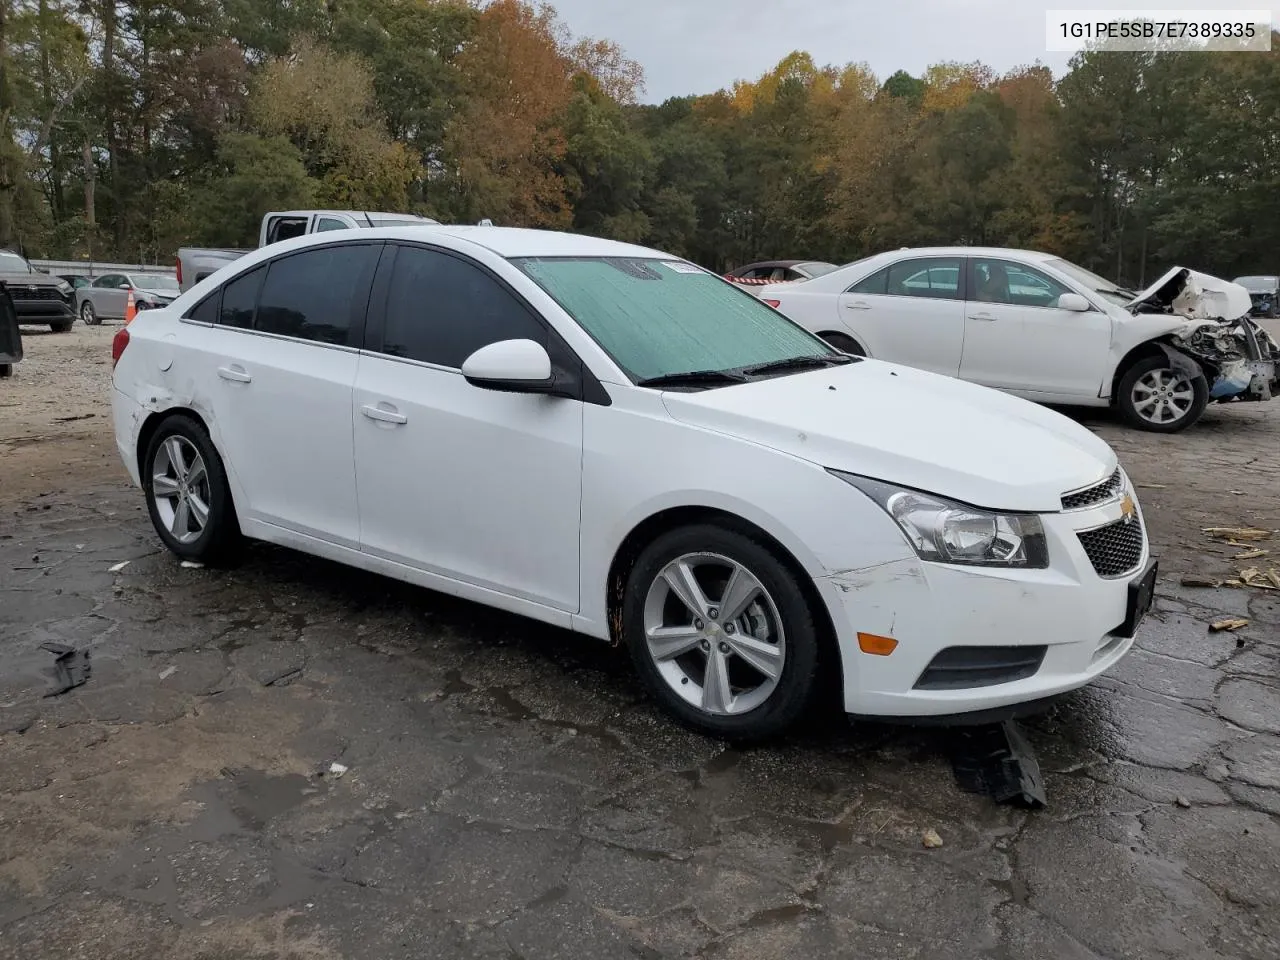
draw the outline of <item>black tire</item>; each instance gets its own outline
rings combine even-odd
[[[82,305],[80,310],[80,314],[82,321],[85,325],[97,325],[101,324],[101,319],[96,313],[95,309],[90,301],[86,300]]]
[[[751,536],[723,526],[709,523],[675,529],[658,537],[640,553],[628,577],[623,602],[623,635],[642,680],[664,709],[691,730],[719,738],[736,741],[757,741],[774,737],[791,727],[810,707],[819,688],[818,677],[820,637],[814,614],[795,575],[770,547]],[[785,639],[785,658],[775,687],[757,707],[739,714],[711,714],[687,701],[664,679],[649,652],[644,625],[645,604],[650,587],[668,564],[685,554],[716,554],[740,564],[751,572],[774,601]]]
[[[12,374],[12,365],[7,363],[3,364],[0,364],[0,379],[10,377]]]
[[[68,320],[64,321],[56,322],[50,324],[51,331],[55,333],[64,333],[69,332],[72,326],[73,322],[72,320]]]
[[[851,337],[837,332],[829,332],[821,335],[822,339],[837,350],[849,355],[862,357],[866,356],[865,350]]]
[[[1193,398],[1190,406],[1181,417],[1165,422],[1155,422],[1144,417],[1135,406],[1132,395],[1135,384],[1144,376],[1155,371],[1165,370],[1176,373],[1166,356],[1152,356],[1138,360],[1122,376],[1116,391],[1115,405],[1125,420],[1132,426],[1145,431],[1169,434],[1180,432],[1199,420],[1207,405],[1209,397],[1208,383],[1202,373],[1191,381]]]
[[[184,559],[212,565],[227,563],[234,559],[242,542],[239,523],[223,463],[206,430],[198,421],[185,414],[173,414],[164,420],[151,436],[142,459],[142,486],[151,520],[160,538],[169,550]],[[154,492],[154,479],[157,472],[157,459],[166,440],[175,436],[181,438],[198,452],[204,463],[208,481],[203,491],[208,509],[208,519],[198,537],[188,542],[182,542],[176,537],[162,517]]]

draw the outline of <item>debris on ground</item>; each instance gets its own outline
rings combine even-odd
[[[44,694],[45,698],[59,695],[83,684],[89,679],[91,671],[89,651],[78,649],[69,645],[52,641],[45,641],[39,648],[55,655],[55,661],[52,670],[54,688]]]
[[[1222,580],[1199,576],[1187,576],[1182,578],[1181,585],[1185,587],[1210,588],[1217,588],[1223,585]]]
[[[1147,483],[1141,483],[1136,485],[1139,489],[1148,489],[1161,490],[1167,488],[1165,484]]]
[[[330,764],[327,771],[327,774],[335,778],[339,778],[345,774],[349,769],[347,766],[335,761]]]
[[[1261,558],[1269,555],[1269,551],[1262,549],[1251,549],[1235,556],[1233,559],[1237,561],[1242,561]]]
[[[997,803],[1012,802],[1029,809],[1038,809],[1046,806],[1046,796],[1039,766],[1032,749],[1020,732],[1014,720],[1004,722],[957,729],[953,738],[951,762],[957,784],[966,792],[987,794]]]
[[[1240,581],[1250,587],[1267,590],[1275,590],[1280,589],[1280,573],[1273,569],[1264,572],[1256,567],[1248,567],[1239,572]]]
[[[1175,801],[1177,806],[1184,809],[1189,809],[1192,805],[1189,799],[1180,795]]]
[[[108,573],[118,573],[128,566],[131,561],[126,560],[115,564],[108,568]]]
[[[1210,527],[1204,528],[1203,532],[1212,538],[1224,540],[1228,542],[1265,540],[1271,538],[1271,531],[1262,529],[1253,528]]]
[[[1229,618],[1216,621],[1209,626],[1210,632],[1215,632],[1234,631],[1249,625],[1250,620],[1238,618]]]
[[[177,666],[171,665],[160,672],[159,679],[162,681],[173,675],[177,670]]]
[[[933,849],[941,848],[944,844],[944,841],[935,829],[930,828],[923,832],[922,840],[924,848]]]
[[[183,569],[204,569],[204,564],[199,562],[188,560],[183,560],[180,565]]]

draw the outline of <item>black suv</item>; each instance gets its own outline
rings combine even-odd
[[[6,250],[0,250],[0,281],[4,282],[13,301],[19,323],[26,325],[47,325],[55,332],[67,332],[75,320],[73,288],[64,279],[36,270],[19,254]]]

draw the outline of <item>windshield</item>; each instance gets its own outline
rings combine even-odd
[[[11,272],[31,272],[31,268],[25,259],[18,255],[9,251],[0,251],[0,270]]]
[[[1127,304],[1133,299],[1134,293],[1125,290],[1114,283],[1080,266],[1060,258],[1046,260],[1045,264],[1052,267],[1093,291],[1122,306]]]
[[[813,279],[831,272],[837,269],[837,265],[823,262],[805,262],[797,265],[797,269],[806,273]]]
[[[141,289],[178,293],[180,289],[176,280],[166,276],[145,276],[136,278],[136,286]]]
[[[736,371],[792,358],[839,356],[832,348],[750,294],[691,264],[661,259],[584,257],[580,258],[517,258],[513,263],[553,297],[632,379],[638,381],[691,372]]]
[[[1276,292],[1280,284],[1280,278],[1273,276],[1246,276],[1237,278],[1234,282],[1242,286],[1251,293],[1263,294]]]

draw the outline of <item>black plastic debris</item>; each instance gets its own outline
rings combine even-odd
[[[988,794],[996,803],[1011,803],[1031,809],[1043,808],[1046,804],[1046,796],[1039,766],[1030,746],[1020,732],[1014,720],[957,730],[953,741],[951,759],[954,775],[958,785],[966,792]]]
[[[55,687],[43,695],[47,698],[59,695],[83,684],[89,679],[91,671],[89,651],[75,648],[66,644],[50,641],[41,644],[40,648],[56,655],[52,670]]]

